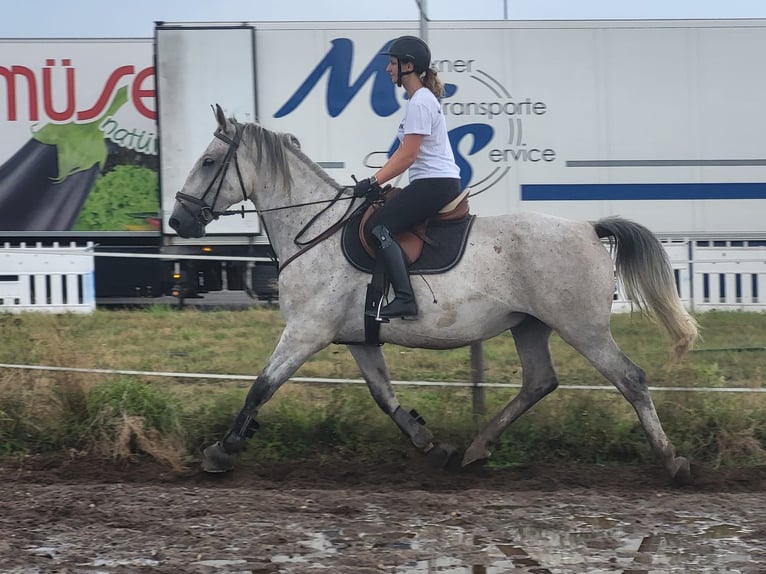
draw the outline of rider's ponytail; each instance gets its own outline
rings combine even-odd
[[[433,68],[428,68],[423,74],[421,80],[424,86],[428,89],[435,95],[437,99],[441,99],[444,94],[444,86],[440,79],[438,78],[437,73]]]

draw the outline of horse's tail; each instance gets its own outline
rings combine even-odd
[[[609,238],[610,242],[616,244],[615,267],[627,296],[639,310],[651,316],[666,329],[673,341],[675,358],[680,358],[690,350],[698,336],[698,326],[696,320],[684,308],[677,291],[673,272],[667,253],[657,238],[645,227],[637,223],[618,217],[608,217],[592,223],[599,238]]]

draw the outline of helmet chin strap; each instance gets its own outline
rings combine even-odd
[[[401,60],[397,59],[397,82],[396,82],[398,87],[402,87],[403,76],[414,73],[414,67],[412,70],[403,72],[402,67]]]

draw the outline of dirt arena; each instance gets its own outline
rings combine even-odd
[[[411,463],[379,467],[295,465],[244,465],[229,475],[209,476],[193,470],[178,474],[145,462],[121,468],[101,462],[36,458],[2,460],[0,471],[0,573],[91,573],[130,574],[142,572],[211,574],[246,573],[451,573],[492,574],[506,572],[553,573],[644,573],[685,572],[766,573],[766,469],[696,471],[694,486],[673,488],[659,467],[534,466],[505,470],[477,469],[455,473],[439,472]]]

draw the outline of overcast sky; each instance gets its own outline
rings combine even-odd
[[[382,20],[416,20],[420,17],[416,0],[0,0],[3,16],[0,20],[0,37],[12,38],[39,37],[148,37],[152,35],[154,21]],[[508,19],[628,19],[681,18],[766,18],[766,0],[423,0],[431,20],[482,20],[501,19],[507,14]]]

